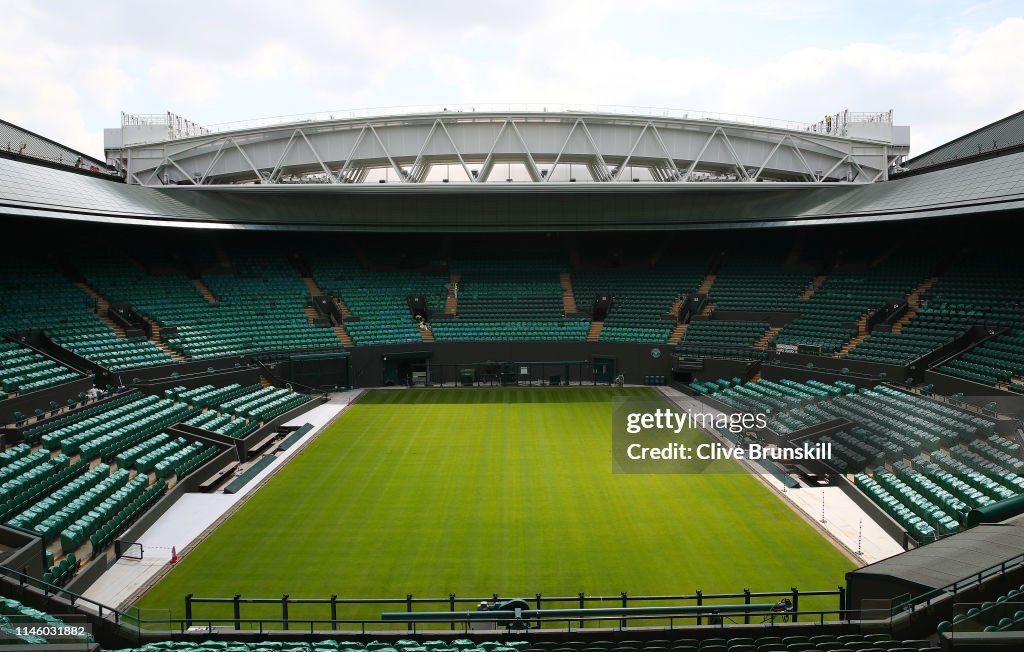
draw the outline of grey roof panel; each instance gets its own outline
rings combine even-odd
[[[154,189],[128,185],[115,181],[83,175],[0,157],[0,201],[5,207],[102,215],[118,215],[181,219],[216,219],[207,214]]]
[[[412,228],[427,231],[502,230],[591,230],[724,228],[915,219],[1024,209],[1024,152],[1017,152],[875,184],[804,184],[788,183],[684,184],[662,183],[640,184],[442,184],[260,185],[140,187],[0,157],[0,214],[157,225],[214,228],[387,231]]]
[[[848,573],[847,578],[855,576],[885,576],[933,589],[943,588],[957,581],[966,579],[1016,556],[1024,554],[1024,529],[1020,518],[1007,524],[997,525],[981,525],[935,542]]]
[[[995,122],[908,160],[903,166],[910,170],[919,170],[964,158],[981,155],[1000,150],[1024,145],[1024,110]]]

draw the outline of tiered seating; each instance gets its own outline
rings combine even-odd
[[[111,475],[80,498],[75,499],[88,507],[60,532],[61,549],[65,554],[74,551],[90,536],[146,492],[149,481],[145,475],[137,475],[129,480],[130,474],[127,470],[120,469]],[[163,490],[162,486],[156,490]],[[114,489],[107,493],[110,488]]]
[[[107,512],[98,511],[99,517],[88,526],[82,526],[83,531],[93,530],[88,537],[94,554],[110,543],[161,496],[166,486],[165,480],[161,479],[147,488],[145,484],[148,480],[142,476],[136,476],[133,483],[118,492],[122,495],[109,503]],[[68,536],[76,536],[72,541],[81,544],[81,539],[77,539],[78,533],[73,532]],[[64,539],[62,533],[62,549]]]
[[[6,264],[2,274],[0,298],[0,335],[31,331],[44,331],[55,341],[78,354],[113,371],[170,363],[172,359],[152,343],[145,340],[120,339],[95,313],[96,301],[50,267],[39,263],[14,261]]]
[[[271,387],[266,387],[241,395],[233,400],[219,404],[219,411],[223,414],[228,413],[257,422],[268,420],[293,408],[308,400],[307,396],[290,390]]]
[[[709,300],[714,303],[715,311],[752,311],[799,312],[805,301],[800,298],[801,293],[813,285],[814,272],[785,270],[780,260],[766,260],[756,255],[741,255],[737,253],[719,271],[709,293]]]
[[[847,354],[846,358],[898,365],[905,365],[946,344],[963,335],[975,322],[975,317],[967,314],[958,314],[945,310],[922,308],[917,315],[911,318],[899,332],[880,332],[870,334],[854,349]]]
[[[251,256],[235,258],[235,274],[213,273],[204,275],[203,280],[220,302],[212,306],[193,292],[185,304],[152,307],[150,314],[160,325],[177,327],[177,333],[166,341],[169,347],[193,359],[205,359],[239,354],[295,350],[337,348],[342,345],[331,329],[309,323],[303,309],[310,304],[309,290],[284,258],[265,256]]]
[[[0,390],[0,399],[6,398],[12,392],[24,393],[58,385],[80,377],[78,373],[72,371],[57,362],[15,342],[0,341]]]
[[[752,355],[755,343],[770,329],[768,322],[733,321],[721,320],[700,320],[690,322],[678,348],[680,352],[693,355],[714,355],[742,353],[744,355]]]
[[[53,431],[42,437],[42,444],[51,450],[59,449],[68,454],[81,453],[84,458],[90,458],[97,455],[107,458],[158,430],[188,418],[199,411],[182,404],[152,396],[148,396],[106,411],[101,414]]]
[[[69,459],[66,455],[60,454],[52,458],[44,451],[29,452],[29,447],[23,443],[6,452],[17,451],[20,457],[10,457],[11,461],[0,469],[0,518],[5,518],[44,495],[53,488],[86,471],[88,467],[87,463],[80,461],[73,465],[69,465]]]
[[[44,498],[9,521],[11,525],[34,531],[42,538],[48,542],[80,517],[86,515],[94,508],[127,482],[130,474],[127,470],[120,470],[111,475],[109,465],[100,464]]]
[[[216,449],[198,442],[190,443],[182,437],[171,439],[165,432],[134,449],[127,452],[126,461],[131,460],[132,466],[142,473],[153,473],[160,479],[167,479],[172,473],[180,479],[216,454]]]
[[[89,540],[95,555],[161,496],[171,475],[180,480],[218,454],[218,447],[158,432],[171,424],[206,413],[218,418],[215,409],[201,414],[199,404],[241,400],[238,407],[247,416],[254,418],[284,410],[307,399],[304,395],[271,388],[263,390],[257,385],[245,389],[237,384],[219,389],[207,385],[190,391],[183,388],[168,390],[168,397],[142,396],[136,392],[69,413],[60,419],[29,430],[30,440],[43,444],[33,451],[31,443],[22,443],[0,453],[0,517],[9,518],[9,524],[35,532],[47,542],[60,535],[62,550],[68,554]],[[118,470],[102,462],[90,469],[91,460],[98,458],[115,462]],[[259,425],[240,417],[235,421],[247,430]],[[70,465],[68,456],[80,452],[80,460]]]
[[[987,246],[941,275],[936,283],[922,294],[922,309],[898,335],[891,335],[879,340],[874,335],[856,348],[849,357],[860,358],[863,348],[866,359],[908,361],[959,335],[972,326],[1024,328],[1024,272],[1017,263],[1018,253],[1012,249]],[[939,370],[965,379],[991,385],[1009,382],[1021,369],[1015,345],[1021,341],[1012,333],[982,345],[945,365]],[[864,348],[873,339],[872,347]]]
[[[140,393],[132,392],[105,400],[101,403],[77,409],[72,412],[60,417],[48,420],[44,423],[25,430],[22,434],[24,440],[31,443],[38,443],[43,436],[61,428],[80,422],[105,412],[113,408],[124,405],[141,397]]]
[[[578,311],[587,313],[591,311],[595,295],[608,292],[612,300],[612,305],[600,334],[600,340],[611,341],[664,343],[676,324],[675,319],[663,319],[681,294],[693,292],[698,288],[705,274],[705,260],[697,260],[686,262],[665,261],[652,269],[577,271],[572,274],[573,288]]]
[[[95,300],[47,265],[34,261],[19,260],[5,256],[0,269],[0,333],[9,334],[33,331],[48,331],[54,336],[82,331],[106,331],[114,335],[94,314],[96,306]],[[46,297],[46,301],[40,301],[38,297]]]
[[[431,314],[443,313],[448,275],[441,273],[423,273],[407,271],[367,271],[357,261],[338,255],[326,254],[310,258],[315,281],[321,290],[341,297],[358,321],[349,321],[344,324],[355,345],[393,344],[417,342],[421,340],[419,329],[410,310],[407,300],[408,296],[423,296]]]
[[[458,318],[453,320],[435,320],[432,324],[434,336],[437,340],[583,340],[589,328],[589,320],[564,317],[563,311],[562,289],[558,279],[560,264],[544,259],[524,260],[513,261],[481,260],[466,260],[454,264],[461,275],[458,303]]]
[[[1019,253],[1013,243],[1006,243],[1002,249],[989,245],[957,264],[950,270],[941,275],[936,283],[923,294],[925,305],[937,311],[971,316],[974,323],[990,327],[1009,327],[1013,329],[1024,329],[1024,273],[1019,264]]]
[[[978,606],[974,606],[964,609],[963,605],[950,621],[939,622],[937,632],[1024,632],[1024,584],[997,597],[993,600],[985,601]]]
[[[9,645],[19,646],[26,645],[44,645],[50,642],[46,637],[30,634],[19,634],[16,630],[16,626],[37,625],[58,630],[66,625],[64,621],[54,616],[27,606],[16,600],[9,598],[0,598],[0,642]],[[56,637],[61,639],[61,644],[67,645],[67,637]],[[91,643],[93,638],[89,636],[85,639]]]
[[[928,274],[929,264],[925,258],[915,259],[895,256],[877,266],[865,269],[838,268],[832,271],[824,282],[809,299],[799,304],[800,316],[781,330],[773,339],[773,343],[798,345],[803,344],[821,346],[824,353],[833,354],[857,334],[857,321],[867,313],[881,307],[887,299],[903,297],[911,293]]]
[[[986,384],[1010,383],[1014,377],[1024,377],[1024,331],[1014,331],[985,342],[959,357],[939,367],[939,371],[965,379]]]
[[[957,531],[969,510],[1024,493],[1024,462],[1015,456],[1020,446],[996,436],[994,422],[884,385],[861,391],[845,381],[828,384],[813,380],[802,383],[786,380],[749,383],[721,380],[690,385],[696,392],[709,395],[741,411],[770,413],[767,425],[783,435],[842,417],[854,424],[853,428],[821,439],[833,443],[833,465],[843,472],[859,473],[856,483],[922,543],[934,540],[936,536]],[[872,477],[863,471],[878,466]]]
[[[73,553],[68,554],[57,564],[53,563],[54,559],[53,551],[46,549],[47,563],[47,570],[43,575],[43,581],[51,585],[62,586],[65,584],[74,576],[78,569],[78,561]]]
[[[176,400],[197,407],[205,408],[231,400],[245,393],[248,389],[237,383],[234,383],[217,389],[212,385],[207,385],[189,390],[182,387],[172,388],[165,391],[165,398]]]
[[[234,437],[241,437],[255,429],[262,423],[301,405],[310,398],[307,395],[273,387],[262,388],[258,385],[244,387],[234,384],[221,389],[211,391],[205,387],[190,391],[176,390],[167,390],[168,396],[183,400],[194,400],[204,404],[210,408],[185,422],[189,425]]]

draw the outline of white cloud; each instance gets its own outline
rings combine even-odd
[[[810,121],[840,109],[872,111],[894,109],[897,122],[912,124],[913,149],[917,152],[1024,108],[1024,87],[1014,81],[1024,78],[1024,18],[1011,17],[974,29],[952,29],[915,50],[902,36],[921,22],[895,12],[876,42],[857,42],[863,30],[842,31],[842,7],[777,0],[717,6],[706,2],[547,2],[531,0],[467,4],[455,1],[371,3],[306,2],[303,6],[246,1],[194,5],[138,5],[128,12],[109,5],[22,3],[5,5],[5,39],[0,41],[0,102],[5,118],[90,153],[101,153],[100,128],[117,124],[119,109],[149,114],[169,109],[206,124],[266,116],[378,106],[504,102],[610,104],[715,111]],[[836,35],[809,43],[805,35],[819,36],[830,28]],[[966,8],[973,18],[992,11]]]

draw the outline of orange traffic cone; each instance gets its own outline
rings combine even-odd
[[[174,564],[176,563],[180,560],[176,551],[176,547],[172,546],[172,556],[169,563]]]

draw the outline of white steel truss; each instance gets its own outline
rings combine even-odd
[[[871,138],[853,138],[807,131],[708,120],[572,113],[444,113],[339,120],[256,128],[125,146],[107,151],[127,168],[129,182],[142,185],[259,183],[264,184],[305,183],[345,184],[371,181],[416,184],[442,180],[430,173],[436,166],[460,167],[469,183],[509,180],[528,182],[576,181],[572,166],[586,168],[592,181],[610,183],[646,180],[667,183],[706,181],[762,182],[767,181],[807,182],[840,181],[867,183],[886,179],[890,166],[906,155],[906,147],[895,145],[882,126]],[[493,179],[494,168],[498,164],[516,164],[519,178]]]

